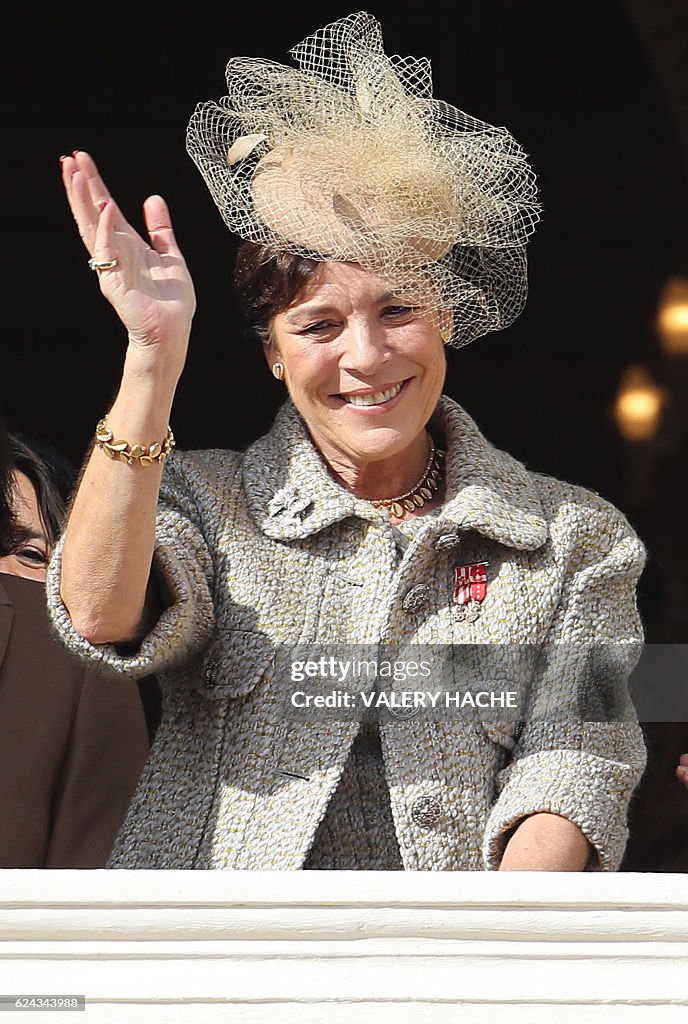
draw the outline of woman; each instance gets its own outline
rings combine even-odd
[[[14,543],[15,519],[13,507],[13,492],[11,468],[12,464],[12,459],[7,432],[0,420],[0,558],[10,549]]]
[[[537,218],[532,172],[512,137],[432,99],[427,62],[386,58],[376,20],[362,13],[328,26],[293,50],[300,70],[238,58],[227,67],[228,99],[198,107],[189,127],[188,145],[228,225],[246,240],[236,267],[239,289],[273,374],[285,383],[289,398],[269,433],[244,452],[179,453],[161,470],[174,442],[168,424],[195,308],[193,288],[160,196],[143,205],[150,246],[126,223],[87,153],[62,159],[64,187],[101,288],[123,320],[129,339],[121,388],[97,435],[51,577],[50,599],[56,624],[72,649],[121,671],[163,672],[163,719],[152,754],[110,864],[123,867],[522,869],[616,869],[624,847],[626,803],[645,763],[642,742],[621,687],[641,641],[633,590],[643,563],[643,548],[621,515],[594,494],[533,473],[489,445],[463,410],[442,394],[446,344],[461,344],[512,321],[526,298],[524,243]],[[315,721],[284,715],[294,685],[280,660],[282,650],[298,645],[419,645],[451,652],[450,671],[472,650],[475,672],[509,679],[527,695],[525,724],[417,714],[362,724],[351,715]],[[607,644],[599,691],[611,685],[623,710],[613,723],[585,722],[563,714],[590,684],[590,652]],[[135,655],[118,652],[121,641],[140,644]]]
[[[4,824],[0,832],[0,868],[87,868],[104,866],[138,780],[149,747],[143,710],[135,680],[119,680],[117,685],[89,670],[55,641],[45,605],[44,581],[51,549],[61,529],[65,497],[59,485],[67,486],[64,466],[49,450],[45,458],[14,436],[7,445],[9,456],[0,483],[0,494],[9,484],[11,521],[6,507],[0,551],[0,813]]]
[[[70,494],[75,482],[74,471],[60,454],[50,446],[39,442],[27,443],[20,436],[12,435],[8,438],[12,469],[8,476],[15,522],[13,539],[5,546],[5,552],[0,558],[0,571],[13,575],[45,582],[50,553],[60,534]]]

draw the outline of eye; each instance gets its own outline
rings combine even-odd
[[[409,318],[418,312],[419,307],[406,305],[391,305],[384,308],[382,312],[382,316],[391,319],[400,319]]]
[[[323,334],[336,329],[339,325],[331,321],[318,321],[306,327],[301,333],[303,335],[316,335]]]
[[[28,546],[25,546],[18,549],[14,552],[15,557],[29,566],[39,567],[48,566],[49,557],[47,553],[37,548]]]

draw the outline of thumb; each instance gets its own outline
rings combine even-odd
[[[178,255],[179,251],[172,227],[170,213],[166,202],[160,195],[154,195],[147,198],[143,205],[144,218],[152,247],[161,255],[169,254]]]

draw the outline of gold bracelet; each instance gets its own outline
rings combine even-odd
[[[96,445],[109,457],[131,465],[136,461],[145,466],[151,465],[156,461],[163,463],[170,454],[176,443],[171,429],[168,424],[167,434],[162,443],[154,442],[147,446],[140,444],[130,445],[126,440],[115,440],[114,435],[107,425],[105,417],[97,425],[95,435]]]

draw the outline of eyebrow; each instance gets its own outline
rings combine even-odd
[[[48,544],[48,539],[46,534],[37,532],[28,527],[21,526],[16,529],[15,536],[15,544],[18,545],[27,543],[27,542],[36,540]]]
[[[285,315],[285,321],[288,323],[294,323],[303,319],[310,319],[314,317],[320,317],[328,314],[334,312],[334,307],[330,306],[315,306],[311,307],[305,306],[300,307]]]
[[[336,307],[332,305],[322,305],[318,306],[299,306],[290,313],[285,314],[285,321],[288,323],[295,323],[301,320],[325,316],[336,312]],[[381,305],[393,299],[400,298],[395,293],[388,291],[372,301],[374,305]]]

